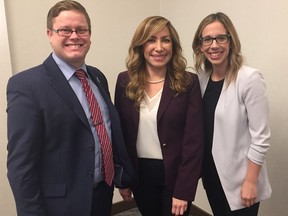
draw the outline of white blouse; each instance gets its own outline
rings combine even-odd
[[[137,153],[139,158],[159,159],[163,159],[158,136],[157,129],[157,114],[163,89],[161,89],[156,95],[150,98],[145,91],[144,98],[140,106],[140,111],[139,126],[136,146],[137,148]]]

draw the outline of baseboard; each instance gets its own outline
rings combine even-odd
[[[133,208],[137,207],[135,202],[134,200],[130,202],[121,201],[113,204],[112,209],[112,215],[114,215]],[[191,214],[194,216],[212,216],[200,208],[192,204],[191,210]]]
[[[213,216],[211,215],[202,209],[193,204],[192,203],[191,212],[190,210],[191,215],[196,216]]]
[[[112,215],[113,215],[129,210],[136,207],[136,204],[134,200],[130,202],[122,201],[114,203],[113,202],[112,209]]]

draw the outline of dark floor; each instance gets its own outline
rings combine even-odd
[[[140,216],[141,215],[138,210],[137,208],[133,208],[124,212],[113,215],[114,216]]]
[[[138,209],[134,200],[131,202],[129,202],[121,201],[113,204],[112,209],[112,215],[115,216],[141,216],[141,215]],[[200,208],[192,204],[190,215],[190,216],[194,215],[195,216],[212,216]]]
[[[113,215],[114,216],[141,216],[141,215],[138,210],[137,208],[133,208],[133,209],[128,210],[124,212]],[[192,216],[192,214],[190,215]]]

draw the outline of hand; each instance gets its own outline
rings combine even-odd
[[[132,201],[132,193],[130,188],[126,188],[128,189],[119,189],[119,192],[122,197],[124,201]]]
[[[176,216],[183,215],[186,210],[187,210],[188,202],[183,200],[177,199],[173,197],[172,200],[172,212],[171,210],[172,214],[174,214]]]
[[[242,204],[247,207],[249,207],[255,204],[255,202],[257,195],[257,183],[250,181],[245,180],[242,186],[241,193]]]

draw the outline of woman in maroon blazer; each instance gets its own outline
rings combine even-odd
[[[137,184],[127,189],[121,189],[120,193],[124,200],[131,200],[132,192],[141,214],[145,216],[174,215],[188,215],[191,203],[194,199],[201,168],[203,151],[203,129],[201,97],[199,82],[196,75],[185,71],[186,67],[186,61],[182,54],[182,50],[177,32],[168,20],[159,16],[153,16],[145,19],[136,30],[129,49],[129,56],[127,60],[128,71],[119,74],[116,86],[115,97],[115,105],[119,112],[124,135],[129,154],[137,173],[138,179]]]

